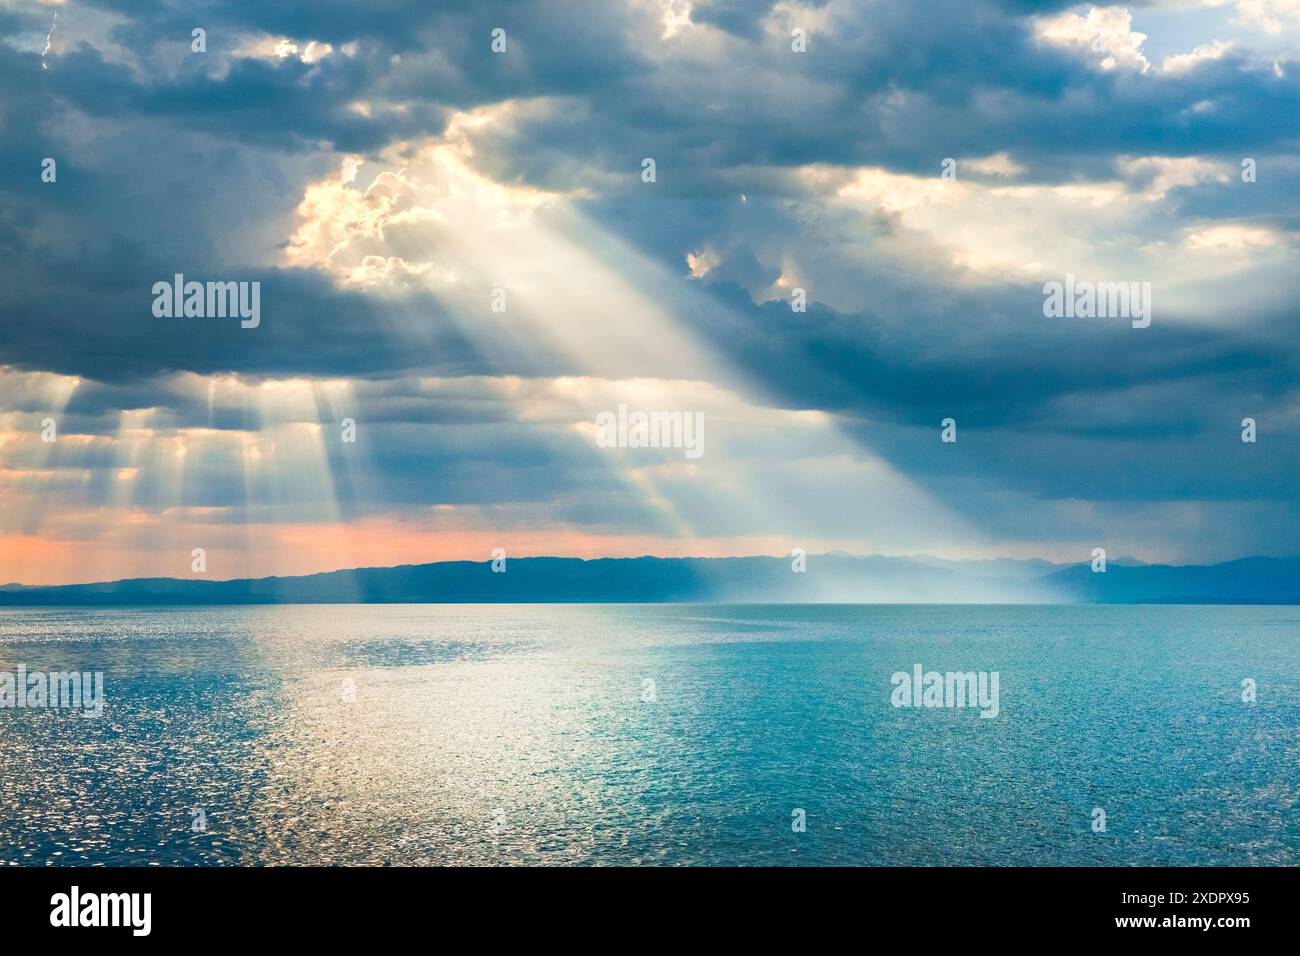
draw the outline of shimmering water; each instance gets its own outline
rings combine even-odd
[[[0,612],[0,669],[105,671],[108,709],[97,721],[65,711],[0,710],[0,861],[10,864],[847,864],[1300,864],[1300,608],[1150,607],[299,606],[214,609],[11,609]],[[1001,712],[892,708],[890,675],[919,663],[927,669],[999,671]],[[1241,681],[1257,681],[1258,703],[1243,703]],[[794,809],[806,811],[806,833],[791,829]],[[1106,812],[1106,833],[1091,830],[1096,807]],[[201,807],[207,830],[192,829]]]

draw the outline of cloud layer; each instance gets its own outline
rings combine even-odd
[[[1251,554],[1294,554],[1299,430],[1297,320],[1300,158],[1292,116],[1300,115],[1300,10],[1281,0],[1096,7],[990,0],[889,3],[698,2],[387,4],[205,4],[201,13],[118,2],[0,5],[0,580],[46,582],[186,571],[193,547],[212,550],[228,577],[446,557],[483,559],[497,545],[519,554],[783,553],[792,548],[1084,559],[1096,545],[1150,559],[1211,561]],[[705,414],[706,454],[694,461],[670,449],[598,448],[595,416],[619,406]],[[155,318],[149,289],[179,273],[190,280],[260,282],[263,322],[254,330],[226,318]],[[1153,323],[1044,316],[1044,282],[1150,282]],[[1243,418],[1256,420],[1258,442],[1241,442]],[[945,418],[956,420],[956,443],[939,440]]]

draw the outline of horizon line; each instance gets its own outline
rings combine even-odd
[[[214,578],[198,575],[187,577],[153,575],[56,583],[28,584],[16,581],[0,583],[0,590],[44,590],[149,581],[214,584],[299,579],[351,572],[382,571],[455,564],[493,564],[493,558],[483,559],[449,559],[388,565],[366,565],[346,566],[297,574],[287,574]],[[1061,562],[1039,557],[945,558],[924,552],[904,554],[872,553],[855,553],[836,550],[826,552],[806,553],[805,558],[833,558],[863,560],[875,558],[909,561],[927,559],[953,564],[984,564],[1000,561],[1022,564],[1038,563],[1061,569],[1089,565],[1088,559],[1071,562]],[[656,555],[652,554],[591,557],[550,554],[504,556],[508,561],[562,560],[583,562],[656,560],[663,561],[724,561],[762,559],[788,560],[791,553],[779,554],[695,555]],[[1253,554],[1212,562],[1179,564],[1143,561],[1126,555],[1108,559],[1108,563],[1117,567],[1161,567],[1173,569],[1210,568],[1250,560],[1289,561],[1300,560],[1300,554],[1284,556]],[[855,602],[812,602],[817,603],[859,603]]]

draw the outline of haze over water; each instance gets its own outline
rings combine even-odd
[[[1300,861],[1300,669],[1300,609],[1292,607],[762,606],[416,606],[406,605],[151,609],[7,609],[0,613],[0,669],[105,671],[106,712],[97,720],[66,711],[0,709],[0,864],[328,864],[1082,864],[1295,864]],[[917,664],[928,670],[1000,672],[1000,714],[981,720],[977,709],[895,709],[890,676]],[[1243,703],[1241,681],[1257,681],[1258,703]],[[791,831],[794,809],[806,811],[807,832]],[[1097,806],[1107,813],[1105,834],[1090,827]],[[207,830],[193,831],[194,810],[203,809]]]

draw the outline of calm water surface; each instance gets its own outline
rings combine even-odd
[[[1300,856],[1300,608],[1211,607],[569,606],[294,606],[214,609],[6,609],[0,612],[0,669],[104,671],[108,707],[99,720],[55,710],[0,710],[0,864],[850,864],[1298,864]],[[892,708],[890,675],[919,663],[928,670],[999,671],[1001,712]],[[1257,680],[1258,703],[1242,703],[1241,680]],[[1107,813],[1107,832],[1090,829],[1096,806]],[[793,809],[806,811],[807,831],[792,832]],[[191,829],[199,807],[208,829]]]

